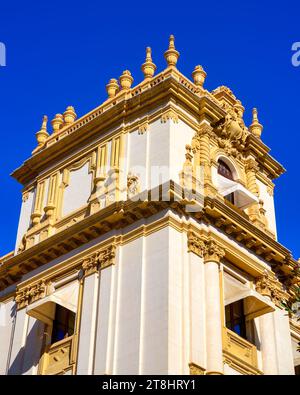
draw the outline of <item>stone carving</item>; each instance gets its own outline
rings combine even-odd
[[[40,299],[46,295],[47,288],[48,284],[46,284],[44,280],[42,280],[37,283],[33,285],[25,287],[25,288],[17,291],[16,293],[15,300],[17,304],[17,309],[21,309],[25,307],[31,303]]]
[[[204,241],[193,232],[189,232],[188,235],[188,252],[192,252],[201,257],[203,256],[204,246]]]
[[[92,254],[84,259],[82,264],[82,268],[84,272],[84,275],[87,276],[105,268],[113,264],[114,264],[115,252],[115,247],[116,246],[112,245],[108,247],[100,250]]]
[[[139,177],[136,175],[129,173],[127,176],[127,194],[128,198],[130,198],[138,193],[140,188],[140,184]]]
[[[269,297],[275,304],[279,305],[287,299],[287,295],[285,291],[284,291],[281,283],[275,278],[271,277],[270,273],[266,270],[265,270],[262,276],[258,277],[255,282],[256,291],[260,293],[261,295]]]
[[[193,232],[188,232],[188,252],[192,252],[199,256],[204,258],[204,262],[212,261],[219,262],[225,255],[225,250],[220,246],[211,238],[207,239],[198,236]]]
[[[228,155],[232,155],[234,157],[239,157],[242,155],[240,154],[245,148],[246,140],[249,133],[247,129],[243,120],[243,106],[237,102],[233,107],[229,106],[227,108],[227,113],[225,117],[214,125],[214,130],[217,136],[217,141],[219,145]]]
[[[28,200],[29,196],[29,191],[24,191],[22,195],[22,202],[26,202]]]
[[[146,122],[141,123],[138,128],[138,133],[139,135],[143,135],[148,129],[149,128],[149,124],[148,121],[144,121]]]
[[[190,363],[189,366],[190,371],[190,375],[205,375],[205,369],[194,363]]]
[[[213,240],[209,239],[205,244],[204,252],[203,257],[204,255],[204,262],[212,261],[216,262],[220,262],[220,261],[225,255],[225,250],[221,247]]]
[[[178,123],[178,117],[177,113],[173,110],[172,109],[166,112],[167,113],[162,114],[161,119],[161,123],[165,123],[169,120],[173,120],[174,123]]]

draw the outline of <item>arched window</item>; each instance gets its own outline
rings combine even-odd
[[[234,180],[234,178],[232,172],[230,168],[223,160],[219,159],[218,162],[218,174],[230,180]],[[233,204],[235,204],[234,197],[234,193],[231,193],[223,197],[226,199],[226,200]]]
[[[231,180],[233,180],[233,176],[232,172],[230,168],[224,161],[220,160],[218,162],[218,174],[219,174]]]

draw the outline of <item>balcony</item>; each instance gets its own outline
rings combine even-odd
[[[224,360],[229,366],[243,374],[256,375],[262,374],[262,372],[258,370],[257,359],[257,351],[256,346],[252,344],[235,333],[227,328],[223,326],[223,352]]]
[[[73,373],[74,360],[73,355],[72,349],[73,349],[74,336],[71,336],[47,347],[41,359],[39,369],[40,374],[45,375],[62,375],[67,374],[69,375]]]

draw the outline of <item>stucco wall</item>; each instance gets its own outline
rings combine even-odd
[[[274,232],[276,236],[277,234],[276,223],[275,210],[274,201],[274,197],[269,194],[267,190],[268,187],[263,183],[259,180],[257,180],[257,183],[259,187],[259,198],[264,202],[264,206],[263,206],[266,211],[266,216],[270,230]]]
[[[34,190],[33,190],[28,193],[28,199],[23,202],[22,203],[20,213],[18,228],[16,241],[15,248],[15,252],[17,252],[20,243],[25,233],[28,229],[30,224],[31,216],[32,210],[33,212],[34,197],[35,193]]]
[[[0,375],[3,375],[7,373],[8,361],[12,339],[13,332],[14,326],[14,320],[16,311],[15,310],[15,303],[12,298],[4,302],[0,303],[0,363]]]
[[[63,217],[64,216],[87,204],[88,199],[91,193],[91,179],[92,175],[89,172],[89,164],[87,163],[79,169],[70,172],[70,176],[69,185],[65,188],[64,193],[62,213]]]

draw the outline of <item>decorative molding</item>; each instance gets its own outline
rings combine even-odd
[[[221,247],[213,240],[209,239],[207,243],[205,244],[204,253],[204,263],[213,261],[219,263],[224,256],[225,258],[225,250]]]
[[[213,261],[219,263],[224,256],[225,258],[225,250],[215,241],[210,237],[206,239],[198,236],[192,232],[188,232],[188,252],[192,252],[199,256],[204,258],[204,263]]]
[[[226,114],[224,118],[220,119],[214,126],[215,139],[220,147],[226,152],[226,154],[235,158],[241,158],[244,151],[246,147],[246,142],[249,132],[245,125],[243,118],[243,112],[241,104],[237,103],[233,105],[225,105],[224,108],[226,110]]]
[[[172,120],[174,123],[178,123],[179,119],[178,114],[172,109],[169,110],[161,115],[161,123],[166,123],[168,120]]]
[[[84,276],[87,276],[97,272],[99,270],[101,270],[115,263],[115,251],[116,247],[115,245],[111,245],[111,246],[99,250],[85,258],[82,263],[82,268],[84,272]]]
[[[181,202],[152,201],[140,201],[137,196],[136,201],[116,202],[90,216],[84,216],[86,208],[82,208],[80,218],[77,213],[59,222],[60,228],[46,239],[34,246],[30,238],[26,240],[26,249],[19,254],[13,255],[0,266],[0,289],[4,289],[20,280],[24,274],[56,258],[113,229],[122,228],[142,218],[147,218],[161,211],[170,207],[181,214],[185,213],[184,206]],[[246,215],[235,209],[227,206],[217,198],[205,197],[204,206],[201,212],[188,214],[197,220],[206,217],[206,223],[223,231],[231,225],[231,238],[250,249],[255,254],[272,265],[273,269],[279,271],[281,282],[285,283],[287,278],[293,283],[300,279],[292,273],[298,263],[292,258],[289,251],[251,223]],[[237,246],[235,248],[225,243],[211,233],[210,237],[214,237],[215,241],[226,248],[226,254],[230,249],[230,257],[234,259],[234,264],[256,277],[263,273],[263,269],[252,260],[246,259]],[[172,182],[170,191],[178,196],[182,196],[182,187]],[[71,223],[76,216],[80,219],[76,223]],[[185,229],[196,231],[195,227],[188,227]],[[20,270],[21,263],[25,269]],[[166,223],[171,220],[167,218]]]
[[[188,236],[188,252],[192,252],[200,257],[203,257],[204,248],[205,248],[204,240],[195,234],[194,232],[190,231],[187,236]]]
[[[140,192],[140,181],[138,175],[136,175],[129,173],[127,176],[127,196],[129,199],[133,197],[135,195]]]
[[[223,327],[222,333],[223,345],[223,354],[224,362],[234,369],[244,374],[252,375],[263,374],[258,370],[257,359],[257,350],[255,346],[227,328]]]
[[[280,281],[276,279],[274,275],[272,277],[271,272],[265,270],[262,276],[258,277],[255,281],[255,285],[256,291],[260,293],[262,295],[270,298],[274,303],[280,307],[282,302],[288,299],[288,295],[284,290]]]
[[[18,310],[23,308],[27,306],[31,303],[36,301],[42,298],[46,295],[49,284],[47,284],[44,280],[40,280],[39,282],[35,284],[16,291],[15,301],[17,305]]]
[[[22,194],[22,201],[23,203],[27,201],[29,197],[29,191],[27,190],[28,191],[24,191]]]
[[[232,354],[228,353],[225,351],[223,351],[223,360],[225,364],[226,364],[234,370],[235,370],[243,375],[263,375],[263,372],[257,368],[255,368]]]
[[[64,374],[67,370],[71,369],[75,361],[72,360],[72,350],[74,346],[74,335],[62,340],[51,345],[47,346],[40,361],[39,366],[39,374],[44,375],[57,375]]]
[[[269,195],[269,196],[273,197],[274,196],[274,192],[275,184],[271,183],[273,184],[269,184],[267,187],[267,191]]]
[[[246,162],[245,168],[246,172],[249,171],[254,171],[255,173],[259,171],[259,166],[255,159],[251,158],[249,158]]]
[[[148,120],[147,120],[143,122],[139,125],[138,129],[138,133],[139,135],[143,135],[149,128],[149,124]]]
[[[198,365],[192,362],[193,363],[189,363],[189,367],[190,375],[205,375],[205,369]]]
[[[89,166],[88,173],[91,173],[94,169],[95,168],[93,165],[94,161],[92,160],[93,158],[93,153],[89,153],[91,154],[89,156],[85,156],[69,165],[63,170],[62,183],[63,187],[67,187],[69,185],[70,177],[70,173],[77,170],[81,169],[85,164],[89,162]]]

